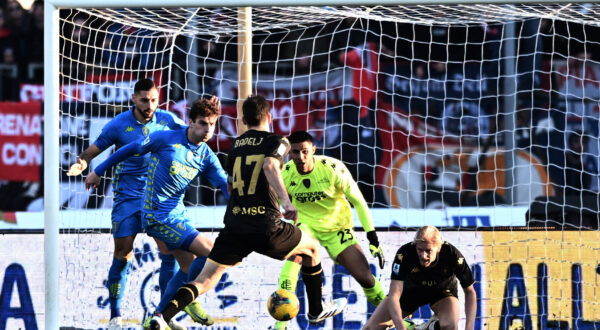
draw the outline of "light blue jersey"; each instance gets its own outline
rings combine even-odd
[[[145,137],[156,131],[160,131],[185,128],[185,123],[170,112],[159,109],[156,110],[151,120],[146,124],[142,124],[134,117],[133,107],[128,111],[124,112],[116,116],[104,126],[101,133],[94,144],[102,151],[115,144],[117,150],[127,144]],[[115,199],[123,198],[136,197],[141,198],[143,195],[143,189],[146,183],[147,171],[149,160],[149,155],[135,155],[126,159],[117,165],[112,181],[113,188],[115,195]]]
[[[142,232],[142,214],[141,209],[144,189],[148,171],[149,155],[133,155],[121,161],[116,168],[112,181],[114,196],[114,203],[111,215],[113,238],[120,238],[134,236]],[[154,112],[151,120],[143,124],[134,117],[134,106],[131,109],[116,116],[106,124],[94,144],[99,149],[103,151],[115,144],[117,152],[134,141],[141,140],[155,132],[185,127],[185,123],[169,112],[158,109]],[[111,319],[120,315],[120,307],[123,296],[130,263],[125,260],[120,260],[115,257],[108,273],[107,286],[109,290],[109,301],[111,308]],[[173,271],[174,264],[163,263],[164,267],[161,266],[161,276]]]
[[[143,212],[170,213],[179,213],[184,209],[183,200],[185,192],[191,181],[200,173],[210,181],[213,186],[219,188],[227,195],[227,189],[226,174],[215,154],[206,143],[198,145],[189,142],[186,135],[188,129],[182,129],[175,131],[158,132],[149,136],[139,144],[140,153],[151,153],[146,190],[145,189]]]
[[[150,163],[148,167],[147,185],[144,190],[144,198],[142,210],[142,223],[148,234],[161,240],[171,249],[179,248],[186,249],[198,233],[189,223],[183,203],[185,192],[192,180],[199,174],[205,176],[214,187],[220,188],[227,198],[227,177],[217,157],[207,144],[203,143],[199,145],[188,142],[186,129],[156,132],[141,140],[131,143],[116,152],[96,168],[96,172],[99,176],[108,168],[128,157],[135,154],[143,155],[150,154]]]

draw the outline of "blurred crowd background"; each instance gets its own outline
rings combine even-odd
[[[515,22],[515,80],[516,99],[512,112],[505,109],[505,23],[495,22],[452,26],[428,26],[409,23],[376,22],[363,19],[350,18],[300,30],[281,29],[255,34],[253,42],[255,80],[265,77],[293,77],[301,82],[323,74],[334,74],[343,68],[343,86],[329,86],[323,91],[310,90],[302,96],[305,127],[294,125],[279,133],[287,134],[293,128],[310,128],[322,153],[342,159],[353,173],[370,205],[376,207],[511,206],[519,202],[497,178],[510,175],[487,152],[497,149],[517,149],[534,157],[533,168],[539,165],[548,181],[543,194],[547,197],[597,198],[598,194],[600,86],[600,27],[573,22],[534,18]],[[96,82],[92,77],[116,75],[123,80],[137,80],[135,75],[123,76],[121,68],[133,68],[138,75],[158,77],[168,71],[170,83],[162,94],[163,107],[185,116],[187,100],[207,94],[220,95],[225,109],[235,109],[235,96],[223,86],[235,80],[237,48],[235,35],[196,35],[193,45],[185,35],[170,40],[153,31],[123,25],[83,13],[61,13],[62,82],[76,84]],[[37,0],[26,4],[13,0],[0,1],[0,101],[5,104],[43,102],[43,1]],[[422,153],[432,141],[440,149],[411,169],[421,180],[419,203],[395,205],[386,185],[387,172],[403,154]],[[43,191],[41,173],[34,179],[11,179],[6,173],[0,179],[0,211],[37,210]],[[190,204],[222,204],[225,200],[199,181],[187,198]],[[215,138],[211,145],[222,154],[229,148],[224,141],[236,135],[221,120],[220,131],[223,137]],[[94,137],[87,137],[65,156],[63,167],[72,162]],[[197,63],[197,85],[189,86],[190,58]],[[259,81],[257,89],[271,99],[279,98],[277,87],[261,90]],[[115,108],[131,106],[126,93],[124,98],[112,102]],[[79,207],[101,207],[102,202],[84,202]],[[584,10],[597,11],[597,5],[583,5]],[[212,21],[219,22],[219,11],[214,11]],[[110,116],[102,109],[95,109],[99,116]],[[507,127],[506,116],[513,118],[512,127]],[[519,187],[518,178],[514,178],[512,186]],[[164,49],[174,49],[167,57]],[[284,95],[292,100],[298,95]]]

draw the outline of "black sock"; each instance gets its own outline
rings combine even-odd
[[[195,299],[198,295],[198,289],[194,285],[190,284],[186,284],[181,287],[178,290],[171,301],[167,305],[162,314],[164,320],[168,323],[171,319],[173,317],[182,310]]]
[[[311,316],[317,316],[321,313],[322,309],[322,287],[323,283],[322,274],[322,268],[320,263],[315,266],[302,266],[302,277],[305,287],[309,305],[308,312]]]

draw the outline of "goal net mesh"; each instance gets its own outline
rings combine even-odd
[[[272,103],[273,131],[284,136],[297,129],[311,132],[319,153],[341,159],[351,172],[370,206],[388,261],[384,270],[371,266],[387,292],[395,249],[412,239],[415,227],[432,224],[442,229],[445,239],[458,246],[475,272],[478,298],[477,328],[600,328],[598,297],[599,236],[598,231],[598,174],[600,90],[600,5],[495,5],[473,5],[322,7],[252,7],[252,92],[265,96]],[[153,78],[160,90],[160,106],[187,120],[188,104],[200,97],[217,94],[223,106],[218,130],[209,145],[222,158],[228,151],[236,130],[238,91],[238,37],[241,27],[237,8],[63,9],[60,14],[61,214],[61,304],[61,321],[64,326],[94,327],[108,320],[106,278],[114,249],[110,232],[110,212],[113,196],[109,172],[98,189],[86,192],[82,177],[67,177],[65,173],[81,152],[95,141],[103,126],[117,114],[130,109],[134,83],[141,78]],[[221,325],[249,329],[269,323],[265,300],[275,288],[281,263],[257,259],[246,262],[201,302]],[[140,234],[135,245],[134,263],[122,308],[129,325],[138,324],[158,301],[157,277],[158,255],[154,242]],[[194,225],[213,239],[222,225],[225,197],[200,177],[187,192],[185,201]],[[334,328],[360,328],[372,311],[359,289],[342,269],[328,261],[325,294],[350,296],[350,308],[332,322]],[[306,329],[307,323],[299,317],[290,326]],[[111,152],[104,152],[91,163],[93,169]],[[430,311],[422,308],[415,317],[429,318]],[[364,234],[359,232],[362,247],[368,251]]]

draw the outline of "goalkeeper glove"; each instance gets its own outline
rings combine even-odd
[[[383,269],[385,265],[385,260],[383,252],[379,244],[378,238],[376,233],[375,231],[371,231],[366,234],[369,241],[369,248],[371,253],[373,257],[377,257],[378,259],[380,268]]]

